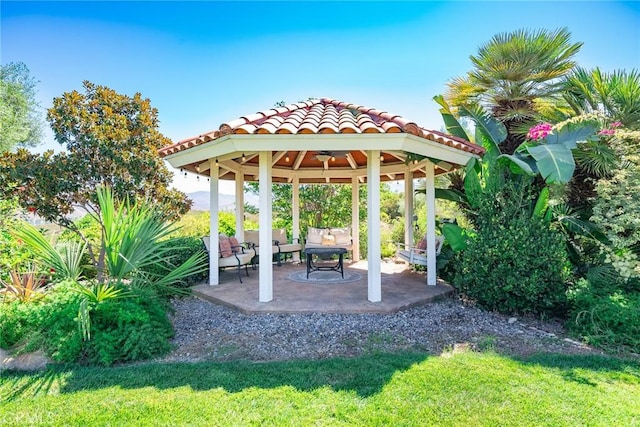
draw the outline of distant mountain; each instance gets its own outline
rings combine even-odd
[[[193,201],[192,210],[209,210],[210,206],[210,193],[207,191],[198,191],[191,193],[187,193],[188,198]],[[219,194],[219,206],[221,211],[235,211],[235,196],[227,194]],[[245,202],[254,205],[258,206],[258,198],[254,194],[245,194]]]

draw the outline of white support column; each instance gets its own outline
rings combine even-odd
[[[259,302],[270,302],[273,298],[273,275],[272,250],[272,151],[260,151],[259,154],[259,254]]]
[[[351,233],[353,242],[352,257],[353,262],[358,262],[360,259],[359,232],[359,179],[355,175],[352,179],[352,223],[351,227],[352,229]]]
[[[235,186],[235,191],[236,233],[236,237],[240,242],[244,242],[244,216],[245,212],[244,207],[244,176],[242,172],[236,173]]]
[[[299,176],[294,176],[292,183],[292,239],[300,241],[300,217],[299,194]],[[293,262],[298,263],[300,262],[300,253],[296,251],[293,255]]]
[[[210,240],[209,251],[209,284],[213,286],[215,285],[219,285],[219,266],[218,245],[219,225],[218,227],[219,204],[219,167],[214,158],[209,160],[210,166],[210,231],[209,236]]]
[[[369,302],[381,302],[381,246],[380,232],[381,228],[380,211],[380,150],[369,150],[367,153],[367,195],[368,217],[368,298]]]
[[[425,167],[426,187],[426,211],[427,245],[427,285],[436,285],[436,261],[435,238],[435,170],[435,165],[428,160]]]
[[[408,165],[405,171],[404,188],[405,196],[404,194],[405,224],[405,243],[409,245],[413,244],[414,235],[414,228],[413,219],[414,213],[413,174]]]

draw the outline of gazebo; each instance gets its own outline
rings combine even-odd
[[[293,238],[300,238],[299,205],[299,187],[304,184],[350,184],[352,188],[352,214],[353,260],[359,260],[358,211],[359,185],[367,185],[368,301],[381,302],[380,239],[380,181],[405,180],[405,239],[412,242],[413,178],[426,178],[427,237],[427,285],[436,285],[435,250],[435,176],[447,173],[482,155],[485,149],[463,139],[421,127],[396,115],[370,108],[326,98],[322,98],[271,109],[248,115],[220,125],[219,129],[188,138],[161,149],[159,153],[174,167],[210,178],[210,237],[216,240],[218,235],[219,180],[234,180],[236,188],[236,235],[243,239],[244,201],[243,189],[245,181],[257,181],[259,185],[259,258],[271,259],[272,213],[272,183],[289,183],[293,185],[292,200]],[[273,299],[273,264],[264,262],[259,264],[259,301],[267,303]],[[214,249],[210,253],[210,285],[219,285],[218,253]]]

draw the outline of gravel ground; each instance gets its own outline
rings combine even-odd
[[[317,359],[341,356],[350,357],[374,351],[392,352],[396,351],[417,350],[436,354],[462,346],[482,350],[491,349],[508,354],[523,355],[539,352],[570,353],[588,353],[596,351],[568,338],[560,322],[544,322],[534,319],[517,319],[483,311],[453,299],[418,307],[392,314],[258,314],[248,315],[192,297],[172,301],[175,312],[172,320],[176,330],[173,342],[175,350],[162,360],[167,361],[237,360],[241,359],[259,361],[295,359]]]

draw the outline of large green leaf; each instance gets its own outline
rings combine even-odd
[[[549,191],[549,187],[545,186],[541,191],[537,201],[534,208],[533,215],[534,217],[543,218],[548,209]]]
[[[503,162],[508,163],[511,171],[516,174],[520,174],[524,173],[530,175],[534,175],[538,173],[538,168],[535,163],[531,158],[523,156],[517,153],[512,155],[503,154],[497,157],[499,160],[503,160]]]
[[[446,240],[449,244],[454,252],[458,252],[467,249],[467,239],[465,230],[456,224],[451,224],[449,223],[442,226],[442,232]]]
[[[483,197],[483,189],[478,174],[475,169],[473,164],[471,163],[467,165],[464,182],[464,186],[466,195],[470,206],[473,207],[477,207],[481,198]]]
[[[505,140],[508,134],[505,126],[498,120],[489,114],[488,114],[480,105],[472,105],[465,108],[461,106],[460,111],[461,117],[468,117],[474,120],[476,128],[476,133],[481,132],[485,137],[482,142],[487,151],[491,151],[495,150],[499,153],[498,145]]]
[[[445,189],[435,188],[435,198],[440,199],[447,200],[457,202],[457,203],[468,204],[467,198],[465,194],[457,190],[451,189]]]
[[[575,162],[571,150],[562,144],[546,144],[537,146],[529,147],[527,149],[531,156],[536,160],[539,171],[547,183],[568,183],[572,176],[575,169]]]
[[[470,139],[465,131],[451,111],[450,107],[444,99],[443,95],[437,95],[433,97],[433,100],[441,106],[439,110],[442,116],[447,132],[452,135],[466,140],[470,140]]]
[[[569,149],[573,149],[577,147],[577,143],[583,141],[587,140],[596,134],[599,125],[594,122],[581,122],[577,123],[569,123],[553,133],[546,136],[543,142],[548,145],[555,145],[560,144]]]

